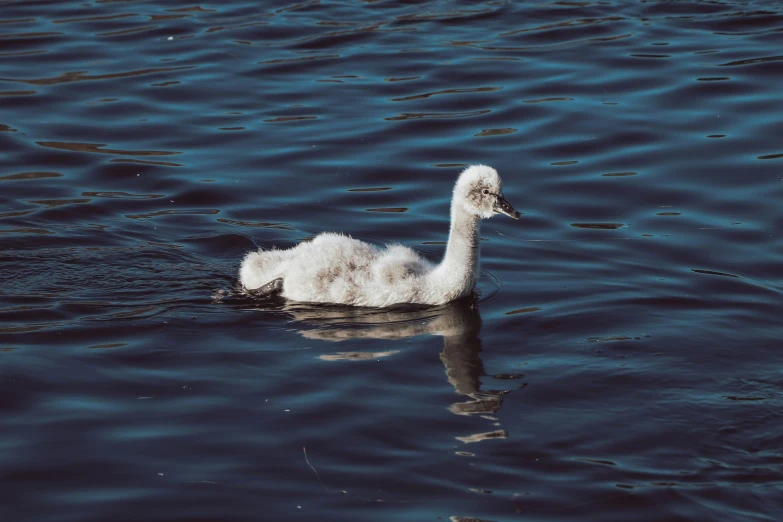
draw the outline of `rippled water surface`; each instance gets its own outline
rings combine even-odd
[[[783,119],[783,7],[776,1],[425,2],[359,1],[0,1],[0,501],[9,519],[37,521],[312,520],[347,521],[779,521],[783,510],[783,267]],[[519,222],[499,216],[483,224],[481,296],[442,307],[375,310],[316,306],[242,296],[235,286],[239,259],[251,248],[289,247],[324,230],[341,230],[367,242],[407,244],[435,261],[444,252],[451,185],[461,169],[469,163],[490,163],[504,176],[506,198],[524,214]]]

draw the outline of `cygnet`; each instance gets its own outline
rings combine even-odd
[[[278,294],[287,299],[303,302],[340,304],[371,307],[383,307],[403,303],[440,305],[471,294],[477,282],[479,273],[480,221],[500,213],[519,220],[520,215],[503,197],[501,179],[496,170],[488,166],[476,165],[466,168],[460,175],[453,190],[449,238],[443,259],[437,264],[431,263],[410,248],[400,245],[391,245],[381,248],[339,233],[322,233],[310,241],[285,250],[261,250],[248,253],[242,261],[239,276],[243,288],[250,293],[258,295]]]

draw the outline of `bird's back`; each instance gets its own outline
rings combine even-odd
[[[333,233],[323,233],[308,243],[303,243],[292,249],[293,254],[286,263],[282,296],[299,301],[339,303],[362,306],[381,306],[404,302],[419,302],[423,279],[432,268],[430,264],[409,248],[395,245],[382,249],[350,237]]]

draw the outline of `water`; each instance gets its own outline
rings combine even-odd
[[[340,520],[775,521],[783,509],[783,358],[781,351],[783,146],[780,113],[782,10],[777,2],[330,2],[0,2],[0,501],[8,519],[44,521]],[[328,229],[377,243],[401,242],[437,260],[446,239],[449,189],[464,164],[491,164],[504,176],[506,198],[524,214],[519,222],[499,216],[483,224],[481,297],[443,307],[360,310],[256,300],[236,292],[236,272],[243,253],[256,247],[289,246]]]

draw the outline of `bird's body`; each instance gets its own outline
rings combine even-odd
[[[396,245],[381,248],[341,234],[333,233],[322,233],[309,242],[302,243],[290,249],[249,253],[243,265],[240,276],[246,288],[260,287],[272,280],[283,278],[282,293],[284,297],[298,301],[338,303],[360,306],[381,307],[398,303],[432,303],[440,301],[428,284],[435,266],[407,247]]]
[[[502,198],[502,182],[493,168],[476,165],[465,170],[457,181],[451,207],[451,227],[446,252],[441,263],[434,265],[406,246],[394,245],[380,248],[339,233],[322,233],[309,242],[302,243],[290,249],[249,252],[240,267],[240,282],[246,290],[259,290],[263,293],[280,293],[283,297],[297,301],[346,304],[357,306],[382,307],[400,303],[443,304],[472,293],[478,279],[479,263],[479,228],[481,219],[499,211],[516,218],[520,215]]]

